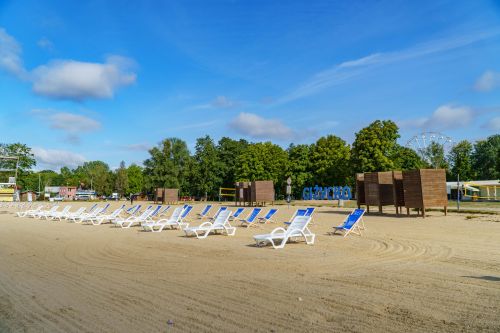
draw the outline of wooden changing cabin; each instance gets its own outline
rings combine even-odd
[[[405,207],[407,208],[407,214],[409,215],[410,208],[416,208],[417,210],[422,212],[422,215],[425,219],[425,209],[432,207],[444,207],[444,213],[447,214],[447,206],[448,202],[446,186],[446,171],[443,169],[420,169],[418,170],[403,171],[403,182]]]
[[[367,212],[369,212],[369,206],[378,206],[380,214],[383,206],[394,205],[393,180],[393,173],[390,171],[387,172],[372,172],[364,173],[364,179],[365,203],[367,207]]]
[[[365,198],[364,179],[364,174],[362,173],[357,173],[356,176],[356,198],[358,209],[361,208],[361,205],[365,205],[366,202]]]
[[[394,171],[392,172],[393,176],[393,191],[394,205],[396,209],[396,214],[400,215],[402,207],[405,207],[404,191],[403,184],[403,176],[402,171]]]
[[[178,202],[179,200],[179,189],[158,188],[157,188],[155,192],[155,202],[160,202],[163,204],[169,203],[170,204],[174,204]]]

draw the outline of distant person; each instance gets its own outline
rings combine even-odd
[[[134,197],[133,194],[130,194],[130,200],[132,206],[133,204]]]

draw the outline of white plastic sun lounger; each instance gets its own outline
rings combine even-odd
[[[315,239],[315,235],[309,230],[308,225],[311,220],[311,216],[296,216],[289,225],[287,229],[281,227],[275,228],[270,234],[255,235],[254,239],[256,242],[257,246],[265,245],[269,243],[276,249],[280,249],[285,247],[285,245],[289,239],[298,238],[304,238],[305,242],[309,245],[314,244]]]
[[[94,225],[99,225],[105,222],[106,221],[111,222],[119,218],[119,217],[123,210],[125,206],[126,205],[122,205],[122,206],[118,208],[110,214],[108,214],[100,215],[90,219],[90,222]]]
[[[52,219],[50,220],[58,219],[59,221],[68,214],[71,207],[72,206],[68,205],[64,207],[62,211],[56,211],[46,216],[46,219]]]
[[[89,213],[86,214],[84,213],[79,216],[75,218],[67,219],[71,220],[76,223],[81,223],[90,222],[98,216],[105,213],[105,212],[111,204],[106,204],[104,207],[100,208],[98,207]]]
[[[86,208],[84,207],[80,207],[77,211],[73,212],[68,212],[64,218],[67,219],[74,218],[78,217],[85,212]]]
[[[56,205],[51,208],[51,209],[43,211],[43,210],[34,215],[34,217],[40,219],[45,218],[49,215],[50,215],[55,212],[56,212],[59,207],[60,206]]]
[[[131,216],[125,219],[119,219],[112,222],[115,226],[119,226],[122,228],[129,228],[133,225],[137,223],[139,224],[143,222],[146,222],[149,216],[153,213],[153,209],[149,207],[145,210],[145,211],[138,216]]]
[[[193,235],[199,239],[206,238],[211,232],[216,233],[220,231],[228,235],[228,236],[232,236],[236,233],[236,228],[232,227],[229,222],[229,218],[232,212],[227,209],[218,214],[217,218],[212,222],[207,221],[196,227],[188,227],[183,229],[187,237]]]
[[[33,214],[39,212],[43,207],[43,205],[39,205],[34,209],[30,209],[23,211],[18,212],[17,211],[16,216],[21,217],[25,217],[29,215],[27,214]]]
[[[157,221],[153,221],[146,223],[142,223],[141,226],[144,231],[160,232],[164,229],[168,227],[171,229],[177,229],[187,225],[187,223],[182,222],[182,215],[185,209],[186,208],[179,207],[174,209],[172,216],[166,219],[162,219]]]

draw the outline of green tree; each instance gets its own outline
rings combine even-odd
[[[376,120],[368,126],[356,133],[356,137],[351,151],[353,171],[358,172],[383,171],[393,170],[395,166],[393,158],[396,145],[396,141],[399,137],[397,125],[393,121],[387,120],[386,121]]]
[[[202,138],[198,138],[196,143],[193,168],[192,169],[194,173],[193,176],[194,183],[193,184],[198,194],[204,196],[206,200],[210,194],[213,198],[217,193],[222,181],[221,174],[221,162],[220,162],[217,149],[212,139],[208,135]]]
[[[7,156],[17,157],[20,159],[18,161],[12,160],[0,160],[0,169],[16,169],[16,162],[18,166],[18,172],[16,181],[21,187],[25,188],[25,179],[30,173],[31,168],[36,165],[36,160],[31,150],[27,145],[19,143],[5,144],[7,143],[0,143],[0,155]],[[11,177],[15,175],[13,172],[0,172],[2,178]],[[2,181],[6,181],[6,179]]]
[[[122,197],[126,194],[125,191],[128,187],[128,174],[126,166],[124,161],[121,161],[119,168],[116,170],[115,175],[115,188],[121,197]]]
[[[97,195],[110,195],[114,188],[112,173],[109,168],[107,164],[101,161],[89,161],[91,162],[86,162],[81,166],[77,167],[74,171],[79,180],[80,183],[83,183],[85,188],[90,188],[96,191]]]
[[[243,153],[247,148],[249,144],[246,140],[242,139],[238,140],[234,140],[227,137],[224,137],[219,140],[217,147],[219,157],[221,174],[222,182],[222,187],[233,188],[235,184],[236,164],[237,157],[243,154]]]
[[[184,168],[189,162],[190,157],[188,148],[185,142],[177,138],[170,138],[164,140],[156,147],[149,150],[150,158],[144,161],[144,172],[147,182],[147,187],[151,190],[157,187],[170,188],[180,188],[181,192],[186,192],[188,184],[186,183],[187,173]]]
[[[472,156],[472,162],[474,171],[477,173],[477,177],[481,180],[496,179],[500,179],[500,134],[489,136],[487,139],[476,142]]]
[[[427,161],[432,168],[441,169],[448,169],[448,165],[445,154],[443,146],[435,142],[431,142],[423,151],[423,153]]]
[[[349,182],[348,178],[353,173],[350,169],[349,164],[351,153],[349,145],[345,141],[334,135],[329,135],[325,137],[321,137],[312,147],[310,156],[315,183],[321,186],[338,186],[347,184]]]
[[[270,142],[265,142],[263,143],[258,143],[250,144],[247,148],[236,160],[236,170],[235,175],[236,181],[272,180],[274,182],[277,196],[282,192],[282,188],[284,184],[286,172],[288,168],[288,154],[281,147]]]
[[[126,194],[134,193],[139,193],[143,190],[145,185],[144,183],[143,168],[135,164],[131,164],[127,169],[127,175],[128,183],[126,188],[125,191]]]
[[[461,180],[470,180],[474,179],[474,174],[472,164],[472,156],[473,146],[468,140],[463,140],[454,146],[450,151],[448,156],[448,160],[451,166],[450,171],[451,180],[456,180],[459,175]]]
[[[313,177],[311,170],[312,164],[310,159],[311,151],[311,145],[302,144],[298,145],[291,144],[287,150],[289,162],[286,177],[290,177],[292,181],[292,193],[296,198],[300,198],[303,188],[309,185],[312,185]]]
[[[396,144],[393,155],[394,167],[398,170],[410,170],[424,168],[427,166],[425,162],[413,149]]]

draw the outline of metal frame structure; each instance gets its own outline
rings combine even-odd
[[[19,158],[18,156],[14,156],[0,155],[0,161],[5,160],[14,160],[16,161],[16,165],[14,169],[4,168],[0,169],[0,172],[10,172],[15,171],[14,182],[10,182],[0,183],[0,187],[7,186],[13,186],[14,188],[13,196],[12,200],[16,202],[17,181],[19,162]],[[18,197],[17,195],[17,199],[19,199]],[[9,179],[11,178],[10,176]]]
[[[445,155],[453,146],[454,142],[452,138],[442,133],[438,132],[422,132],[410,138],[406,143],[406,147],[411,148],[417,152],[421,158],[429,162],[425,153],[426,148],[432,143],[436,143],[441,146],[442,146],[445,151]]]

